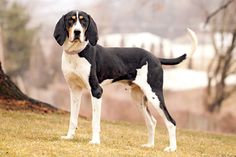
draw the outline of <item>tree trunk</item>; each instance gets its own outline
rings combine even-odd
[[[0,26],[0,61],[2,61],[2,68],[4,71],[4,62],[5,60],[4,55],[3,42],[2,32],[1,23]]]
[[[23,93],[21,91],[10,79],[3,71],[0,62],[0,108],[10,109],[17,110],[29,110],[43,112],[57,112],[61,111],[51,105],[37,100],[33,99],[29,97]]]

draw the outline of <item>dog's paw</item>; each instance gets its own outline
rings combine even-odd
[[[167,152],[172,152],[176,151],[177,147],[176,149],[176,146],[169,146],[165,148],[164,151]]]
[[[95,145],[99,145],[100,144],[100,140],[91,140],[90,142],[89,140],[89,144]]]
[[[61,136],[61,139],[64,140],[72,140],[73,139],[73,135],[70,136],[68,135],[64,136]]]
[[[142,147],[149,148],[153,148],[154,146],[154,144],[150,144],[149,143],[141,145]]]

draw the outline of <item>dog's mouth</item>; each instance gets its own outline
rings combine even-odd
[[[65,44],[64,49],[64,51],[68,54],[78,54],[78,52],[80,52],[81,45],[83,42],[82,43],[80,39],[74,39],[72,40],[68,40],[67,44]]]
[[[81,43],[81,40],[78,38],[73,39],[71,42],[73,43],[77,43],[77,42]]]
[[[79,43],[77,42],[81,43],[80,37],[78,36],[69,36],[69,38],[68,38],[70,43]]]

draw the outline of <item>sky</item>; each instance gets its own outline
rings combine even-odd
[[[58,18],[64,14],[71,10],[78,9],[83,9],[87,7],[92,4],[93,0],[16,0],[14,1],[16,1],[26,6],[28,10],[31,14],[32,19],[31,20],[31,25],[40,25],[38,24],[43,23],[46,21],[50,21],[55,23]],[[14,0],[10,0],[13,2]],[[95,1],[98,2],[98,1],[99,0]]]

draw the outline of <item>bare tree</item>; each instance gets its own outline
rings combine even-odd
[[[205,23],[206,26],[212,18],[213,17],[217,15],[217,14],[228,7],[234,0],[229,0],[229,1],[222,5],[217,9],[209,15],[207,17]]]
[[[5,62],[4,58],[4,54],[3,45],[2,35],[1,22],[0,24],[0,60],[2,63],[2,67],[4,70],[4,60]]]
[[[211,28],[211,33],[212,43],[215,51],[215,55],[209,64],[207,71],[208,75],[208,82],[206,100],[206,104],[208,111],[213,112],[219,111],[223,103],[223,101],[230,97],[234,93],[236,92],[236,85],[232,85],[228,86],[226,83],[227,78],[231,75],[236,73],[236,59],[235,55],[236,39],[236,17],[235,19],[236,9],[235,11],[236,4],[234,0],[229,0],[213,12],[207,17],[206,24],[211,21],[209,24]]]
[[[0,104],[0,108],[4,108],[18,110],[28,110],[44,112],[56,112],[61,111],[49,104],[33,99],[24,94],[11,80],[4,72],[2,69],[1,65],[1,61],[0,64],[0,99],[1,103]]]

